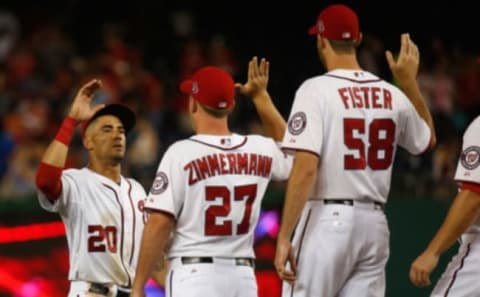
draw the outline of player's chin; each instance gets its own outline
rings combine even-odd
[[[125,157],[125,152],[117,152],[112,155],[112,158],[114,162],[118,162],[119,163],[123,161]]]

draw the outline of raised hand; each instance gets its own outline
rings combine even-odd
[[[97,79],[91,80],[80,88],[75,97],[69,112],[69,116],[74,119],[80,122],[88,119],[92,116],[99,110],[104,107],[103,103],[92,108],[90,105],[96,91],[101,88],[102,82]]]
[[[392,53],[387,50],[385,54],[390,69],[394,77],[402,86],[415,80],[418,72],[419,64],[419,51],[417,46],[410,38],[409,33],[405,33],[401,35],[401,45],[399,54],[396,60],[393,57]]]
[[[253,98],[261,94],[267,92],[267,87],[269,76],[269,62],[263,57],[259,64],[257,57],[253,57],[250,61],[248,65],[248,79],[245,84],[237,83],[236,82],[235,86],[240,93],[244,95],[249,96]]]

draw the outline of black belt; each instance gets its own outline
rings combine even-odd
[[[338,204],[352,206],[354,205],[354,200],[352,199],[322,199],[325,205],[326,204]],[[384,210],[384,206],[382,203],[375,201],[373,201],[374,209],[383,210]]]
[[[94,293],[98,295],[106,296],[109,294],[110,290],[109,286],[105,284],[97,283],[90,283],[90,287],[88,292]],[[125,291],[121,291],[117,289],[117,292],[116,297],[129,297],[130,295],[130,293]],[[126,290],[130,290],[130,288],[125,288],[121,287]]]
[[[181,257],[181,260],[182,264],[189,264],[208,263],[213,263],[215,258],[211,257]],[[254,260],[255,259],[249,258],[234,258],[236,266],[248,266],[253,268],[255,267]]]

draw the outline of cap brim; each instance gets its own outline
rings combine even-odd
[[[181,82],[180,87],[179,86],[181,92],[184,94],[188,95],[192,94],[192,89],[193,81],[188,79],[189,80],[183,80],[185,81]]]
[[[127,134],[135,125],[136,121],[136,117],[134,112],[128,107],[122,104],[108,104],[103,108],[98,111],[87,121],[82,124],[82,138],[84,137],[85,131],[89,124],[99,117],[105,115],[112,115],[118,118],[122,123],[124,129]]]
[[[308,31],[308,35],[316,35],[318,32],[317,25],[314,25],[310,27]]]

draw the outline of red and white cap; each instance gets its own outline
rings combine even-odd
[[[359,22],[357,14],[349,7],[341,4],[333,4],[322,10],[318,16],[316,24],[311,27],[308,31],[309,35],[313,35],[320,34],[322,37],[333,40],[357,41],[360,37]]]
[[[213,109],[228,109],[234,105],[235,99],[235,91],[234,82],[230,74],[220,68],[211,66],[207,66],[200,69],[189,79],[183,81],[180,85],[180,89],[183,94],[191,95],[196,100],[204,105]]]

